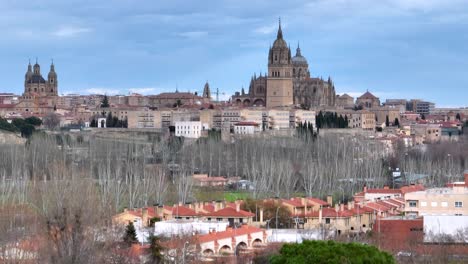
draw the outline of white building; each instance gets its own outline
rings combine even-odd
[[[234,134],[253,134],[260,133],[261,131],[261,129],[260,124],[259,124],[255,122],[239,122],[234,125]]]
[[[197,138],[201,137],[202,125],[200,121],[181,121],[179,122],[175,122],[175,135],[178,136],[189,138]]]
[[[227,227],[229,226],[229,222],[215,222],[211,221],[191,220],[170,220],[166,221],[155,222],[154,227],[154,235],[159,236],[169,237],[183,235],[193,235],[194,233],[201,234],[207,234],[211,232],[219,232],[226,231]]]
[[[452,238],[454,242],[464,243],[468,243],[468,237],[465,230],[468,230],[468,216],[441,215],[425,215],[423,220],[424,224],[424,242],[448,242],[443,240],[448,236]]]

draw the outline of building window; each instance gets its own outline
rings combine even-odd
[[[444,207],[448,207],[448,202],[441,202],[441,206]]]
[[[437,207],[438,205],[438,203],[436,202],[431,202],[431,207]]]
[[[409,207],[417,207],[417,201],[409,201]]]
[[[326,224],[330,224],[330,218],[325,218],[325,222]]]
[[[458,208],[464,207],[463,206],[463,202],[461,201],[456,201],[455,203],[455,207]]]
[[[427,202],[421,202],[421,207],[426,207],[427,206]]]

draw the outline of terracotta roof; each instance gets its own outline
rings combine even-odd
[[[333,218],[345,218],[350,217],[354,215],[354,212],[350,210],[347,210],[345,206],[345,210],[341,211],[341,210],[336,211],[335,208],[322,208],[322,217]],[[306,217],[319,217],[319,211],[315,211],[305,214]]]
[[[244,224],[241,228],[233,229],[234,228],[229,228],[225,231],[221,232],[216,232],[205,235],[199,236],[198,238],[198,242],[200,243],[204,243],[217,240],[234,237],[248,234],[260,232],[264,232],[264,230],[256,227],[245,225]]]
[[[172,208],[172,212],[173,216],[195,216],[199,215],[195,212],[195,210],[188,208],[184,206],[176,206]]]
[[[132,210],[128,210],[127,213],[129,213],[137,217],[142,217],[142,214],[143,208],[137,208],[139,209]],[[157,215],[155,211],[154,207],[148,207],[148,217],[151,218],[156,217]]]
[[[377,97],[373,95],[373,94],[368,91],[359,97],[357,98],[362,99],[377,99]]]
[[[205,213],[204,215],[206,216],[215,217],[227,217],[242,218],[251,217],[255,216],[255,214],[248,212],[244,210],[240,210],[238,211],[234,208],[230,207],[226,207],[224,208],[214,212]]]
[[[421,191],[425,190],[424,186],[421,184],[416,185],[404,186],[400,188],[402,194],[405,194],[411,192]]]
[[[191,93],[185,92],[174,92],[172,93],[163,93],[156,95],[151,96],[151,98],[162,99],[203,99],[202,97],[195,95]]]

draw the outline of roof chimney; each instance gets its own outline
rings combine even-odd
[[[146,208],[143,208],[142,213],[142,224],[144,227],[148,226],[148,208],[144,207]]]
[[[333,199],[331,195],[328,195],[327,198],[327,202],[329,206],[333,206]]]
[[[236,211],[239,212],[240,210],[240,204],[238,203],[236,203]]]
[[[303,196],[301,199],[301,203],[304,207],[306,204],[306,200]]]
[[[385,189],[389,189],[389,186],[385,185],[384,188]]]
[[[367,185],[364,185],[363,190],[364,193],[368,192],[367,191]]]
[[[341,205],[340,203],[340,211],[344,211],[345,206],[343,202]]]

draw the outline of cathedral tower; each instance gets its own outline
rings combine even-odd
[[[57,90],[58,84],[57,79],[57,75],[55,71],[55,67],[53,61],[52,62],[50,67],[50,71],[48,75],[48,82],[47,80],[48,85],[47,94],[52,95],[57,95]]]
[[[283,37],[281,25],[281,21],[279,21],[279,26],[277,34],[277,37],[269,51],[268,62],[267,94],[266,99],[266,106],[269,108],[284,106],[289,106],[293,105],[293,69],[291,57],[291,51]]]
[[[208,82],[209,81],[207,81],[204,87],[203,94],[203,96],[201,97],[211,99],[211,93],[210,88]]]

